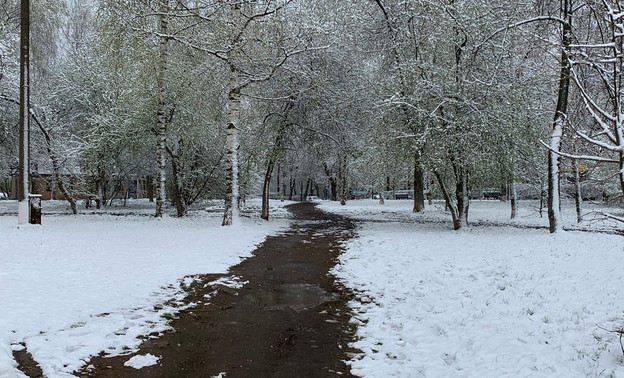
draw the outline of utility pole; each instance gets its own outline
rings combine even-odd
[[[19,157],[18,210],[18,224],[25,224],[30,222],[30,207],[29,203],[30,183],[30,158],[29,154],[30,140],[30,120],[29,116],[30,106],[30,81],[29,26],[30,22],[29,17],[29,0],[21,0],[21,25],[20,30],[21,34],[20,43],[20,94]]]

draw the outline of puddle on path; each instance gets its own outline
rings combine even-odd
[[[282,285],[269,292],[264,294],[268,304],[263,307],[267,310],[283,310],[286,306],[298,312],[316,307],[321,304],[335,299],[337,297],[327,292],[316,285],[304,284],[289,284]]]

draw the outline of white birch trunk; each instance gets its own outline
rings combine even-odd
[[[167,126],[166,103],[166,78],[167,66],[168,44],[168,23],[167,14],[169,10],[168,0],[161,4],[161,13],[159,17],[159,31],[160,35],[159,40],[159,55],[157,81],[158,93],[158,105],[156,121],[157,157],[157,170],[156,174],[157,182],[156,188],[157,192],[155,217],[162,217],[163,213],[164,203],[166,199],[166,146]]]
[[[558,97],[553,124],[550,143],[550,149],[548,153],[548,206],[549,228],[551,233],[562,231],[563,227],[560,210],[560,186],[559,177],[560,157],[556,152],[560,151],[563,133],[563,129],[567,114],[570,79],[570,63],[568,54],[572,37],[572,7],[571,0],[563,0],[563,15],[566,22],[562,27],[562,52],[560,64],[560,73]]]
[[[554,124],[553,130],[551,135],[550,150],[548,154],[549,162],[549,174],[550,178],[549,187],[549,204],[548,208],[551,232],[555,232],[563,230],[560,208],[560,184],[559,179],[560,157],[553,151],[559,151],[560,149],[563,130],[563,118],[560,117]]]
[[[228,120],[226,144],[226,149],[227,153],[226,160],[226,181],[225,208],[222,226],[233,225],[238,223],[239,213],[238,205],[239,193],[239,182],[238,178],[239,170],[239,161],[238,157],[239,145],[239,130],[238,126],[240,117],[240,90],[238,86],[238,71],[231,66],[230,87],[228,98]]]

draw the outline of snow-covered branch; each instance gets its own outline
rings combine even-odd
[[[557,155],[571,159],[582,160],[586,160],[599,162],[604,163],[619,163],[619,160],[612,159],[591,155],[582,155],[570,154],[554,149],[549,145],[543,141],[540,140],[540,144],[547,149]]]

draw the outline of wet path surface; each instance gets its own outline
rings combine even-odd
[[[91,362],[96,369],[76,374],[83,377],[210,377],[225,373],[225,377],[350,377],[349,368],[343,361],[351,358],[348,343],[352,341],[355,329],[349,324],[350,314],[347,304],[351,294],[338,284],[328,272],[336,263],[338,255],[342,252],[340,243],[352,237],[354,224],[346,218],[321,212],[308,202],[289,206],[296,219],[292,228],[281,235],[270,237],[254,252],[254,256],[231,268],[228,276],[234,275],[247,284],[240,288],[232,288],[212,283],[219,276],[202,276],[191,286],[188,300],[197,304],[180,312],[171,324],[175,331],[145,342],[136,354],[143,355],[148,353],[161,357],[158,364],[138,370],[123,365],[131,356],[108,358],[95,357]]]

